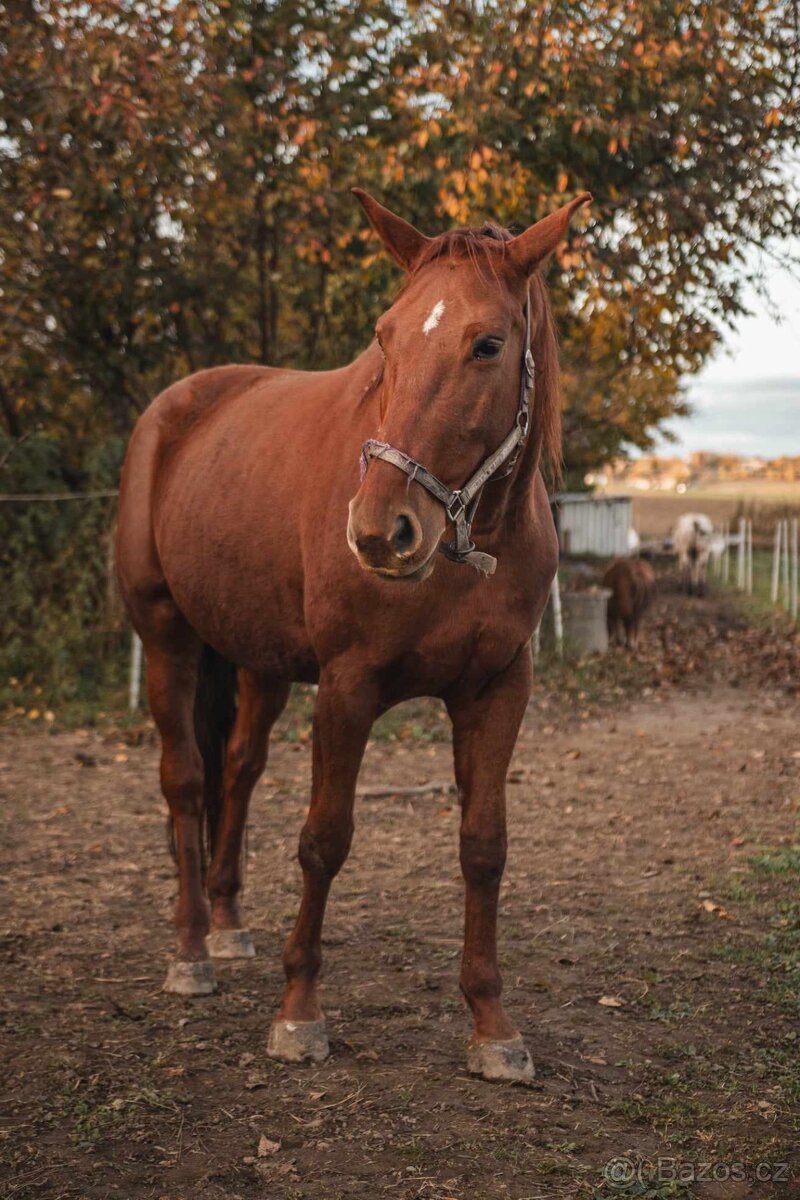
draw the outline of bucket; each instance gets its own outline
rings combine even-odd
[[[566,591],[562,593],[565,638],[571,650],[580,656],[593,653],[606,654],[608,650],[607,609],[608,601],[612,593],[608,588],[592,588],[578,591]]]

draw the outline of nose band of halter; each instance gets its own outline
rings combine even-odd
[[[377,458],[390,463],[405,473],[411,481],[419,483],[444,506],[448,522],[454,527],[454,543],[440,542],[438,549],[450,560],[459,563],[467,563],[487,577],[495,573],[497,558],[476,549],[471,539],[471,528],[484,485],[504,466],[503,478],[511,472],[529,432],[529,394],[534,382],[534,363],[530,347],[530,299],[527,295],[525,306],[525,348],[522,360],[519,401],[514,426],[501,444],[483,463],[460,489],[452,490],[416,460],[388,443],[370,439],[363,444],[360,463],[362,479],[371,460]]]

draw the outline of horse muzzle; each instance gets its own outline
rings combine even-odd
[[[416,513],[408,505],[398,510],[377,508],[358,494],[351,502],[347,532],[348,544],[362,569],[383,578],[419,582],[432,572],[438,539],[431,544]]]

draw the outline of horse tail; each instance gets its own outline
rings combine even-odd
[[[224,770],[227,746],[234,724],[237,708],[237,668],[208,645],[204,643],[200,657],[194,712],[195,737],[203,760],[204,772],[203,798],[205,821],[205,852],[208,862],[214,852],[222,812],[224,793]]]

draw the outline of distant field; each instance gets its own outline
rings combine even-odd
[[[765,480],[755,480],[751,482],[726,481],[693,487],[690,494],[695,497],[704,497],[729,500],[746,503],[789,504],[800,504],[800,481],[796,482]]]
[[[647,538],[666,537],[672,530],[678,517],[685,512],[700,511],[706,513],[718,527],[725,522],[733,523],[744,514],[753,520],[755,536],[770,537],[776,517],[800,513],[800,484],[765,481],[757,481],[752,483],[724,483],[691,490],[682,495],[628,491],[633,501],[633,524],[640,536]],[[616,494],[625,494],[624,489],[617,489]]]

